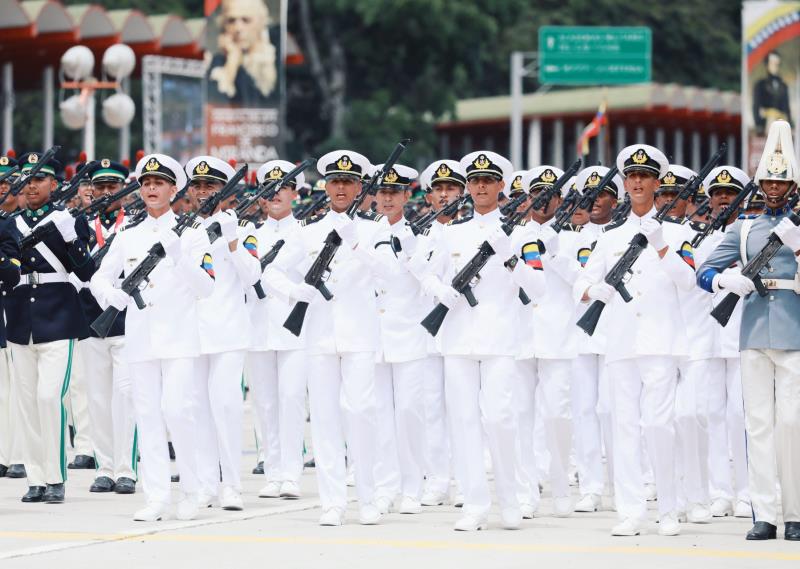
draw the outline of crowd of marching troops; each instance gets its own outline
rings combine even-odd
[[[613,509],[619,514],[612,535],[635,536],[648,528],[648,501],[656,500],[657,533],[677,536],[683,523],[705,524],[727,515],[754,519],[747,539],[774,539],[781,520],[786,540],[800,540],[800,220],[792,211],[800,173],[788,123],[773,123],[754,181],[735,165],[709,164],[700,174],[669,161],[659,149],[641,143],[622,149],[613,165],[515,171],[506,158],[487,150],[435,161],[421,172],[398,162],[396,153],[379,166],[353,150],[333,150],[315,163],[322,182],[306,204],[296,206],[306,176],[293,163],[275,159],[257,168],[257,183],[248,192],[235,191],[244,170],[212,156],[197,156],[183,165],[165,154],[143,155],[133,171],[109,158],[89,162],[67,183],[51,152],[0,157],[0,276],[5,326],[0,328],[0,475],[28,476],[23,502],[64,502],[69,432],[78,455],[71,467],[97,469],[90,491],[145,494],[134,520],[193,519],[206,507],[243,510],[241,470],[245,385],[252,399],[263,451],[263,498],[299,499],[307,415],[324,527],[345,524],[348,473],[354,473],[360,524],[377,524],[387,513],[420,514],[426,506],[450,504],[461,508],[454,530],[486,530],[495,499],[501,528],[518,529],[526,518]],[[711,311],[732,293],[739,302],[725,327],[712,318]],[[748,264],[770,242],[775,253],[754,279]],[[635,243],[643,244],[620,281],[611,274]],[[409,200],[416,184],[426,193],[418,209],[409,215]],[[552,509],[539,508],[543,486],[552,494]],[[178,486],[174,487],[169,458],[174,448]],[[599,315],[595,325],[577,327],[576,322]],[[579,498],[570,492],[576,470]]]

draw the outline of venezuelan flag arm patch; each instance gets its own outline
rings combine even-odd
[[[585,267],[586,263],[587,263],[593,249],[586,247],[584,247],[579,249],[577,254],[577,258],[580,263],[581,267]]]
[[[201,266],[212,279],[215,279],[215,274],[213,264],[213,259],[211,254],[205,253],[202,260]]]
[[[525,264],[536,270],[543,270],[539,242],[531,242],[526,244],[522,248],[522,258]]]
[[[243,245],[246,251],[247,251],[254,257],[258,258],[258,242],[256,236],[250,235],[244,240]]]
[[[684,241],[680,249],[679,254],[684,261],[694,270],[696,269],[695,264],[692,245],[688,241]]]

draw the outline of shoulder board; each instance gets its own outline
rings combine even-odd
[[[239,227],[247,227],[249,226],[251,222],[249,220],[245,219],[240,219],[238,223]]]
[[[604,233],[617,228],[621,226],[625,223],[625,220],[619,220],[619,221],[612,223],[611,223],[607,225],[602,228],[602,232]]]
[[[573,224],[574,223],[569,223],[565,225],[563,229],[567,231],[579,232],[583,229],[583,225]]]
[[[201,227],[202,225],[202,223],[198,221],[194,221],[191,226],[193,229],[197,229]]]
[[[684,218],[679,218],[672,216],[666,216],[663,221],[666,222],[670,223],[681,224],[684,222]]]
[[[468,215],[461,218],[452,220],[446,224],[449,225],[447,226],[462,224],[467,222],[473,219],[473,215]]]
[[[517,225],[521,227],[527,225],[527,224],[529,220],[525,219],[524,219]]]
[[[689,225],[693,231],[704,231],[708,225],[708,224],[703,222],[697,221],[693,221],[689,223]]]
[[[306,218],[300,221],[300,226],[303,227],[317,222],[324,218],[327,212],[323,212],[322,214],[314,215]]]
[[[358,211],[357,214],[359,218],[368,220],[373,221],[378,221],[384,217],[384,215],[374,212],[370,211],[366,212]]]

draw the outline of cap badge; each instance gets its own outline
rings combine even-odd
[[[549,184],[555,182],[556,178],[555,174],[549,169],[548,169],[544,171],[544,172],[541,176],[541,180],[544,182]]]
[[[336,165],[339,169],[344,171],[348,171],[352,169],[353,165],[351,161],[347,155],[340,158],[336,163]]]
[[[147,163],[145,166],[145,170],[149,172],[157,171],[161,166],[159,162],[154,158],[151,158]]]
[[[720,173],[717,177],[717,182],[721,184],[726,184],[730,183],[732,178],[727,170],[724,170],[720,172]]]
[[[106,158],[105,158],[101,160],[101,167],[105,168],[109,168],[110,166],[110,160]]]
[[[283,174],[284,174],[282,170],[279,166],[275,166],[269,173],[269,179],[272,180],[276,180],[282,178]]]
[[[600,180],[600,177],[596,171],[592,172],[588,179],[586,183],[586,187],[595,187],[599,184]]]
[[[28,163],[33,164],[38,163],[39,159],[38,155],[35,153],[31,153],[28,157]]]
[[[396,183],[398,179],[398,175],[394,169],[392,167],[386,175],[383,180],[384,183],[392,184]]]
[[[439,177],[448,177],[450,176],[452,172],[450,168],[444,163],[439,166],[439,167],[436,171],[436,175]]]
[[[643,149],[639,149],[637,152],[632,155],[631,160],[636,164],[645,164],[649,158],[647,154]]]
[[[522,177],[522,176],[517,175],[514,179],[511,185],[512,190],[523,190]]]
[[[663,184],[666,185],[675,185],[677,180],[675,175],[670,171],[669,170],[662,180]]]
[[[0,157],[0,165],[3,166],[8,165],[9,163],[8,157],[4,156]]]
[[[780,174],[784,173],[788,169],[788,165],[787,161],[785,157],[782,153],[778,152],[771,155],[768,164],[767,169],[770,174]]]
[[[208,165],[205,161],[201,161],[195,168],[194,173],[197,175],[203,176],[207,174],[210,170],[209,166]]]
[[[473,163],[476,168],[481,169],[488,169],[491,163],[487,157],[483,154],[480,154]]]

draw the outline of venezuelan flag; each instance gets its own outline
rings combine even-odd
[[[243,243],[244,248],[252,255],[258,259],[258,242],[256,237],[251,235],[246,238]]]
[[[679,253],[682,259],[690,266],[694,269],[696,268],[693,253],[693,249],[691,245],[687,240],[682,245]]]
[[[577,258],[583,268],[586,264],[592,251],[590,248],[580,248],[577,254]]]
[[[543,270],[543,268],[539,246],[538,242],[532,242],[524,245],[522,249],[522,257],[525,264],[537,270]]]
[[[202,260],[201,267],[215,280],[215,274],[213,266],[213,258],[209,253],[205,253]]]

